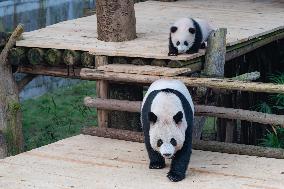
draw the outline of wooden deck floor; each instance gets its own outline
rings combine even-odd
[[[12,157],[0,161],[0,189],[17,189],[21,188],[26,189],[32,188],[41,189],[70,189],[74,188],[79,189],[92,189],[96,188],[100,189],[111,188],[126,189],[155,188],[168,189],[181,188],[204,189],[283,189],[284,185],[284,160],[225,154],[201,151],[193,151],[192,158],[186,179],[178,183],[172,183],[166,178],[166,174],[169,168],[167,163],[167,168],[160,170],[152,170],[148,169],[148,161],[146,152],[143,144],[103,138],[85,135],[80,135],[70,138]]]
[[[202,0],[204,1],[196,0],[180,0],[176,2],[169,2],[149,1],[135,4],[137,27],[137,39],[131,41],[118,43],[108,43],[97,40],[96,19],[95,15],[74,20],[63,22],[38,30],[32,32],[24,33],[24,40],[17,42],[18,46],[50,48],[80,50],[89,51],[96,55],[118,56],[137,57],[164,59],[169,59],[188,60],[194,58],[203,54],[203,53],[191,55],[183,55],[176,57],[167,57],[168,47],[169,26],[179,17],[189,16],[206,19],[212,24],[217,27],[224,27],[228,29],[227,42],[227,46],[233,46],[264,35],[284,28],[284,2],[280,0],[263,0],[261,1],[247,0],[234,1],[230,0]]]

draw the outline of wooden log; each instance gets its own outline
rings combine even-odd
[[[210,88],[219,89],[233,90],[246,91],[255,92],[276,93],[280,93],[284,94],[284,85],[280,85],[269,83],[253,82],[241,81],[237,81],[230,79],[206,78],[193,78],[177,76],[173,77],[165,77],[145,75],[119,73],[103,72],[93,69],[83,68],[85,69],[81,69],[80,76],[82,79],[93,80],[101,80],[99,79],[106,80],[116,82],[136,83],[143,84],[150,84],[157,80],[162,78],[167,79],[176,79],[180,80],[185,83],[186,86],[191,87],[201,87],[201,86]]]
[[[63,62],[67,65],[71,66],[72,65],[78,65],[80,64],[80,60],[81,56],[79,52],[77,51],[66,49],[63,54]]]
[[[81,62],[84,68],[85,67],[90,68],[94,68],[95,66],[95,56],[92,55],[87,52],[83,52],[81,55]]]
[[[96,84],[96,91],[97,97],[102,98],[108,98],[109,86],[108,82],[103,80],[98,80]],[[102,128],[104,127],[108,127],[108,112],[99,108],[98,108],[97,112],[98,122],[98,126]],[[104,56],[96,56],[95,59],[96,67],[108,64],[108,57]]]
[[[12,48],[9,52],[8,56],[8,60],[9,64],[17,66],[19,65],[23,65],[23,64],[27,63],[27,59],[26,52],[25,48],[19,47],[15,48]]]
[[[205,57],[204,74],[209,76],[212,77],[223,77],[224,75],[225,56],[226,54],[226,37],[227,29],[223,28],[219,28],[211,34],[208,40],[208,48],[207,46]]]
[[[62,52],[60,50],[56,49],[51,49],[47,50],[47,51],[44,57],[45,61],[50,65],[59,65],[62,61]]]
[[[259,72],[255,71],[257,72],[252,72],[239,75],[232,78],[231,78],[232,80],[245,81],[252,81],[256,80],[260,78],[260,72]]]
[[[167,66],[167,64],[165,60],[157,59],[153,59],[151,63],[152,66],[159,66],[163,67]]]
[[[284,149],[280,149],[263,147],[250,145],[246,145],[231,143],[226,143],[214,141],[193,140],[192,147],[193,149],[198,150],[227,153],[232,154],[246,155],[264,157],[282,159],[284,159]],[[144,143],[144,137],[142,132],[136,132],[117,129],[109,128],[102,128],[91,127],[87,128],[83,128],[82,133],[84,134],[101,137],[116,139]]]
[[[39,48],[33,48],[29,50],[28,53],[28,59],[30,63],[30,64],[34,65],[38,64],[43,63],[44,57],[44,50]]]
[[[141,58],[134,58],[131,62],[131,64],[136,65],[147,65],[148,64],[146,60],[144,60]]]
[[[0,152],[3,152],[0,155],[2,158],[8,155],[13,155],[19,153],[23,150],[23,144],[22,121],[21,106],[19,100],[19,94],[18,87],[13,75],[12,70],[12,66],[8,62],[8,56],[9,52],[13,47],[16,43],[16,40],[20,37],[24,30],[22,25],[18,25],[12,34],[4,48],[0,54],[0,148]]]
[[[268,114],[259,112],[240,109],[227,108],[212,106],[199,105],[195,105],[195,116],[207,116],[224,118],[231,119],[237,119],[244,120],[266,124],[277,125],[284,127],[284,116],[282,115]],[[84,100],[84,104],[88,107],[94,107],[107,110],[123,111],[134,112],[140,112],[141,105],[141,101],[116,100],[114,99],[105,99],[86,97]]]
[[[136,38],[136,22],[134,6],[134,0],[120,0],[114,1],[100,0],[96,0],[97,25],[98,39],[104,41],[109,41],[118,42],[132,40]]]
[[[112,63],[115,64],[128,64],[129,62],[128,58],[126,57],[113,57],[113,59]]]

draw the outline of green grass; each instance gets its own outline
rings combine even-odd
[[[82,127],[97,125],[96,120],[96,113],[95,109],[89,109],[83,105],[83,100],[85,96],[95,96],[95,92],[96,86],[94,81],[83,81],[79,84],[65,88],[56,90],[34,99],[27,100],[22,103],[23,117],[23,131],[25,143],[25,150],[29,150],[35,148],[51,143],[64,138],[79,134]]]

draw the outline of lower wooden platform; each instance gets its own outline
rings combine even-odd
[[[84,189],[92,189],[96,188],[100,189],[111,188],[139,189],[150,188],[172,189],[176,188],[207,189],[242,189],[246,188],[251,189],[283,189],[284,183],[284,160],[271,159],[267,158],[260,158],[249,156],[233,155],[201,151],[193,151],[192,158],[186,179],[178,183],[172,183],[165,177],[169,169],[169,162],[164,170],[152,170],[148,169],[148,160],[144,144],[119,140],[103,138],[85,135],[79,135],[15,156],[0,160],[0,188],[7,189],[29,188],[44,189],[65,189],[69,188]]]

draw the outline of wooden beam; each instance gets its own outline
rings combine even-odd
[[[227,108],[212,106],[199,105],[195,105],[195,115],[200,116],[209,116],[222,118],[233,119],[237,119],[244,120],[266,124],[277,125],[284,127],[284,115],[267,114],[259,112],[240,109]],[[84,104],[89,107],[95,107],[100,109],[120,111],[136,112],[140,112],[141,105],[141,101],[133,101],[121,100],[109,99],[105,99],[86,97],[84,100]]]
[[[102,98],[108,98],[108,82],[103,80],[98,80],[96,84],[96,91],[97,97]],[[101,127],[107,127],[108,125],[108,112],[105,110],[101,110],[99,107],[97,112],[98,120],[98,126]],[[97,56],[95,57],[95,61],[96,67],[102,66],[108,64],[108,57],[104,56]]]
[[[230,79],[205,78],[193,78],[177,76],[173,77],[148,76],[136,74],[115,73],[107,72],[103,72],[93,69],[83,68],[80,73],[80,77],[83,79],[92,80],[106,80],[116,82],[124,82],[144,84],[150,84],[156,80],[163,78],[166,79],[176,79],[180,80],[185,83],[186,86],[191,87],[205,87],[218,89],[235,90],[255,92],[278,93],[284,94],[284,85],[279,85],[270,83],[250,82],[241,81],[237,81]]]
[[[193,144],[192,145],[193,149],[198,150],[202,150],[215,152],[219,152],[233,154],[256,156],[272,158],[284,159],[284,149],[279,149],[263,147],[256,146],[231,143],[226,143],[214,141],[193,140]],[[116,139],[144,143],[144,137],[142,132],[136,132],[124,130],[109,128],[102,128],[91,127],[87,128],[83,128],[82,133],[84,134],[101,137]]]

